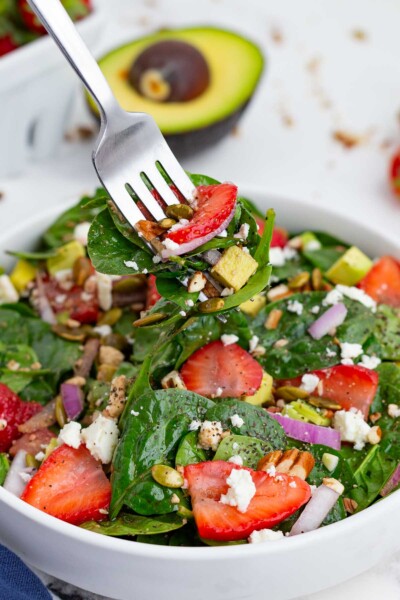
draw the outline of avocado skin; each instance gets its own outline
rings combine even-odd
[[[166,140],[171,149],[177,157],[184,158],[192,156],[217,144],[234,129],[250,102],[250,100],[233,113],[224,119],[205,127],[180,134],[164,135]]]

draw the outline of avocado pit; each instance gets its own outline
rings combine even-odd
[[[156,102],[187,102],[196,98],[205,92],[210,83],[210,72],[207,62],[202,54],[195,46],[179,40],[164,40],[151,45],[138,55],[131,67],[128,74],[128,79],[133,88],[142,96]]]

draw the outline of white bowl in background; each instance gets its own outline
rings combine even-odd
[[[361,573],[400,549],[400,490],[369,508],[342,521],[310,533],[263,544],[200,548],[156,546],[103,536],[60,521],[19,500],[0,487],[0,541],[32,566],[82,588],[119,600],[153,600],[161,597],[166,600],[287,600],[324,589]],[[292,231],[319,229],[325,230],[358,246],[373,257],[388,253],[400,257],[400,242],[365,226],[360,226],[355,219],[298,201],[269,196],[265,191],[249,187],[242,190],[263,209],[275,207],[279,223]],[[58,205],[26,221],[0,238],[0,264],[12,264],[2,253],[7,249],[21,250],[32,248],[43,230],[66,206]]]
[[[63,137],[75,94],[79,85],[79,80],[65,60],[53,41],[49,36],[44,36],[15,50],[0,58],[0,177],[20,173],[31,160],[42,159],[52,156]],[[90,50],[95,51],[104,22],[102,4],[99,0],[93,2],[93,12],[76,24],[80,33]]]

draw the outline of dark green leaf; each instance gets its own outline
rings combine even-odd
[[[17,258],[29,261],[39,261],[48,259],[57,255],[56,251],[52,249],[49,250],[33,252],[11,251],[7,251],[7,255],[8,254]]]
[[[213,460],[220,460],[227,461],[233,456],[237,455],[242,458],[244,466],[249,467],[253,469],[257,469],[258,461],[270,451],[271,445],[257,438],[244,435],[230,435],[223,439],[219,446]]]
[[[400,314],[398,309],[385,305],[379,305],[376,314],[376,323],[374,333],[376,339],[380,347],[379,350],[379,356],[384,360],[389,360],[393,361],[400,360]]]
[[[303,251],[303,255],[314,267],[319,268],[323,272],[328,271],[331,266],[344,254],[345,249],[339,250],[335,247],[321,247],[320,249],[312,250],[307,250]]]
[[[6,454],[4,453],[0,453],[0,487],[4,482],[9,469],[9,461]]]
[[[381,449],[379,445],[375,445],[369,451],[367,455],[354,474],[354,478],[357,487],[354,487],[350,494],[351,498],[357,502],[357,506],[356,511],[358,512],[369,506],[377,497],[382,489],[390,478],[398,465],[398,461],[387,454]]]
[[[129,514],[123,514],[113,521],[106,521],[102,522],[90,521],[82,524],[81,527],[87,530],[113,537],[132,536],[140,535],[145,536],[161,534],[178,529],[184,525],[183,519],[176,515],[172,514],[156,517],[147,517]]]
[[[204,450],[198,446],[198,431],[192,431],[183,437],[180,443],[176,454],[175,461],[176,466],[185,466],[190,464],[194,464],[208,460],[208,456],[205,450]]]

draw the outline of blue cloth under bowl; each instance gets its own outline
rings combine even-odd
[[[4,547],[0,545],[0,600],[51,600],[51,596],[41,581],[17,556]]]

